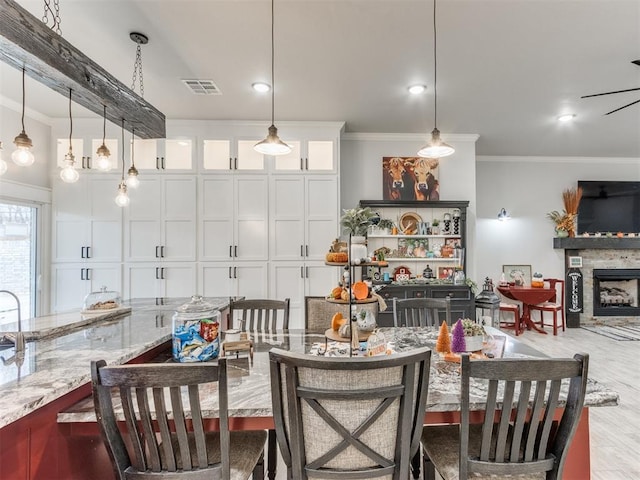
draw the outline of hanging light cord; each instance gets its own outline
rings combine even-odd
[[[434,40],[433,44],[434,58],[434,127],[437,128],[437,42],[436,19],[436,6],[437,0],[433,0],[433,24]]]
[[[125,154],[125,139],[124,128],[125,120],[126,119],[122,118],[122,134],[121,132],[122,140],[121,142],[122,146],[122,174],[121,181],[124,181],[125,169],[125,160],[124,162]]]
[[[106,132],[106,105],[103,105],[103,140],[102,144],[104,145],[105,144]]]
[[[271,3],[271,71],[272,99],[271,104],[272,116],[271,114],[272,126],[274,123],[274,104],[275,106],[274,98],[275,94],[274,75],[274,0],[272,0]]]
[[[135,170],[135,129],[136,128],[132,127],[132,140],[131,159],[131,165]]]
[[[69,144],[69,152],[72,152],[72,137],[73,125],[71,105],[72,103],[72,89],[69,89],[69,115],[70,123]]]
[[[24,119],[25,115],[25,69],[23,66],[22,73],[22,115],[21,119],[22,125],[22,130],[24,133],[25,129]]]

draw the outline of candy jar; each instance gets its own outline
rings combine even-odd
[[[207,302],[200,296],[192,296],[191,301],[179,306],[173,316],[173,357],[176,362],[202,362],[218,357],[220,345],[219,338],[220,312],[211,304]]]

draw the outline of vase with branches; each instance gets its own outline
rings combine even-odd
[[[547,213],[547,217],[551,219],[555,223],[557,236],[564,236],[575,237],[577,216],[579,204],[582,197],[582,187],[578,187],[574,189],[565,189],[562,194],[564,207],[563,212],[555,211]]]

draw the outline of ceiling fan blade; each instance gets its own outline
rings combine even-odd
[[[638,103],[640,103],[640,99],[635,101],[621,107],[604,114],[607,115],[611,114],[628,107]]]
[[[608,92],[583,96],[579,97],[582,98],[586,98],[600,96],[614,94],[627,92],[636,91],[640,90],[640,87],[636,88],[634,88],[622,90]]]

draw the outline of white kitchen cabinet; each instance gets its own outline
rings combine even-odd
[[[212,175],[200,177],[199,213],[200,223],[199,255],[200,261],[228,261],[267,260],[269,255],[268,246],[268,181],[265,175],[242,176]]]
[[[194,154],[194,146],[195,142],[193,138],[188,136],[181,136],[176,138],[156,139],[140,139],[136,138],[130,147],[135,148],[135,157],[134,157],[136,168],[141,171],[150,170],[159,170],[176,172],[181,171],[189,172],[193,171],[194,164],[193,160]]]
[[[339,235],[338,228],[339,209],[338,204],[338,181],[335,175],[320,175],[274,176],[270,180],[270,255],[270,260],[323,260],[333,240]]]
[[[196,178],[191,176],[160,177],[156,176],[141,176],[139,188],[130,190],[131,201],[126,210],[126,226],[125,231],[126,261],[136,262],[141,261],[196,261]]]
[[[304,296],[327,296],[333,287],[337,285],[341,271],[335,268],[327,268],[324,262],[270,262],[269,294],[270,298],[283,299],[290,298],[290,328],[304,328]]]
[[[99,176],[82,176],[77,183],[66,184],[58,178],[54,178],[53,193],[53,238],[52,259],[54,263],[86,261],[97,262],[122,262],[122,209],[115,204],[114,199],[117,191],[118,177],[114,175],[103,175]]]
[[[122,292],[122,270],[120,264],[99,264],[66,263],[52,265],[52,312],[81,309],[86,295],[92,292],[98,291],[104,286],[110,291]]]
[[[304,139],[300,140],[287,138],[286,143],[293,148],[289,154],[280,156],[274,158],[274,171],[278,173],[311,173],[315,172],[320,173],[337,173],[337,160],[338,156],[337,147],[337,143],[334,139],[316,140]]]
[[[125,265],[125,298],[149,298],[172,297],[190,297],[196,293],[196,265],[192,262],[168,262],[146,263],[133,263]]]
[[[268,278],[267,274],[268,270],[266,262],[204,262],[198,265],[198,293],[204,296],[243,296],[247,298],[268,298]]]
[[[262,139],[246,138],[236,138],[207,139],[203,140],[203,161],[202,166],[203,170],[212,173],[235,172],[259,172],[265,170],[265,158],[263,154],[256,152],[253,147]]]
[[[102,144],[102,138],[97,139],[89,137],[75,138],[70,139],[75,162],[75,168],[79,170],[100,172],[96,169],[97,155],[97,150]],[[117,171],[121,168],[120,159],[121,154],[118,140],[114,138],[105,138],[105,144],[108,148],[110,152],[111,171]],[[65,165],[65,155],[67,155],[69,148],[69,137],[65,138],[58,138],[56,144],[56,166],[62,169]]]

